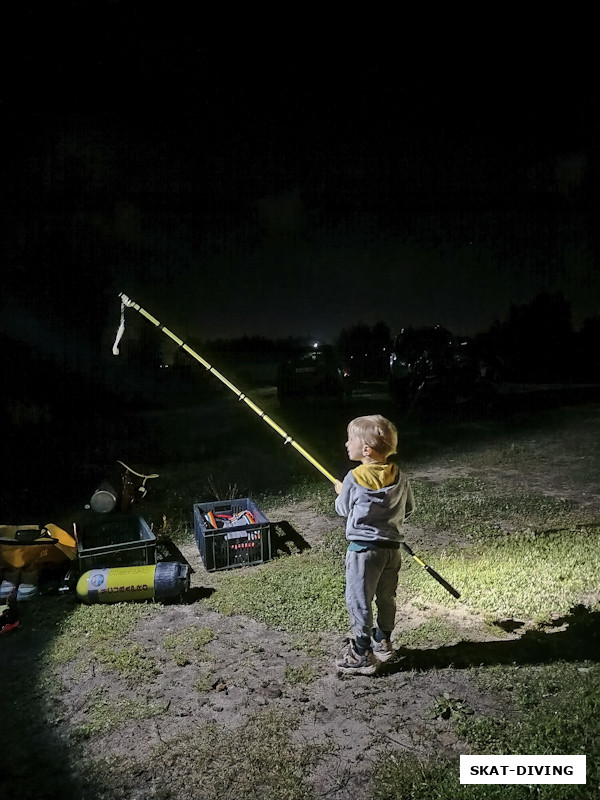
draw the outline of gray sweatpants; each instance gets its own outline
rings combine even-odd
[[[391,632],[395,626],[396,603],[396,593],[398,582],[398,575],[401,563],[400,551],[396,549],[380,548],[362,551],[346,550],[346,603],[352,631],[355,639],[370,640],[373,628],[373,611],[372,604],[374,599],[377,609],[377,625],[382,631]]]

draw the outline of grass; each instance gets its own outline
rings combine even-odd
[[[175,663],[179,666],[184,666],[190,663],[211,660],[205,649],[206,645],[215,638],[215,634],[211,629],[206,627],[198,628],[194,626],[190,626],[182,630],[167,636],[163,642],[163,647],[167,650],[172,652]]]
[[[300,720],[292,713],[280,714],[271,710],[265,710],[250,717],[243,726],[232,731],[211,722],[187,736],[169,742],[156,748],[152,758],[142,763],[120,758],[108,763],[104,760],[90,766],[87,782],[97,800],[129,795],[143,781],[153,786],[151,796],[164,800],[200,797],[204,800],[222,800],[226,798],[243,798],[247,800],[263,800],[268,797],[280,800],[315,800],[306,778],[308,772],[324,749],[307,743],[295,743],[291,735]],[[163,779],[166,765],[168,769],[168,780]]]
[[[205,693],[210,691],[213,687],[214,679],[211,673],[204,672],[200,673],[194,683],[195,690],[199,693]]]
[[[420,557],[430,564],[447,580],[463,593],[460,602],[444,596],[444,590],[420,569],[411,567],[402,574],[402,585],[405,592],[414,598],[463,606],[475,612],[500,617],[547,619],[554,614],[564,614],[584,596],[595,591],[600,583],[600,562],[596,556],[600,542],[600,525],[572,526],[537,534],[533,531],[510,537],[477,543],[468,548],[450,548],[439,554],[420,553]]]
[[[304,665],[293,666],[287,665],[285,668],[284,677],[286,682],[292,685],[299,684],[308,684],[315,680],[321,673],[321,669],[315,665],[311,664],[302,664]]]
[[[574,501],[527,492],[505,494],[493,492],[479,478],[461,477],[446,480],[438,484],[421,481],[415,482],[413,487],[417,506],[415,517],[419,524],[437,530],[451,530],[455,536],[462,537],[466,540],[486,541],[522,531],[561,527],[566,524],[585,524],[594,521],[589,515],[578,509]]]
[[[160,669],[155,658],[138,644],[123,647],[115,648],[113,643],[101,644],[95,648],[95,657],[105,669],[115,672],[128,683],[142,685],[160,673]]]
[[[71,737],[75,740],[83,740],[88,739],[95,735],[104,733],[132,720],[144,720],[159,716],[165,713],[167,709],[167,704],[145,702],[121,696],[109,698],[105,687],[97,687],[89,693],[86,699],[84,710],[87,719],[85,723],[75,725],[71,731]]]
[[[298,480],[290,487],[275,494],[271,493],[262,493],[256,496],[259,506],[270,507],[276,507],[282,504],[297,503],[309,500],[313,510],[326,516],[331,516],[333,512],[332,487],[330,483],[324,482],[322,478],[318,477],[306,477]]]
[[[160,613],[160,607],[151,604],[118,603],[112,604],[85,605],[81,604],[74,605],[68,614],[61,614],[54,621],[56,633],[46,652],[46,657],[51,665],[60,666],[81,657],[88,661],[96,657],[117,669],[121,668],[127,673],[126,661],[135,661],[140,654],[128,654],[123,651],[121,658],[111,653],[111,648],[125,636],[135,628],[140,619]],[[44,612],[47,618],[57,614],[57,610],[47,605]],[[49,623],[49,619],[45,619],[45,624]]]
[[[401,639],[403,647],[421,647],[428,644],[435,645],[445,644],[456,638],[458,631],[456,626],[449,624],[447,620],[437,617],[433,617],[412,630],[403,630]]]
[[[426,717],[430,719],[446,719],[455,718],[472,714],[472,710],[466,702],[460,698],[452,697],[449,692],[445,692],[435,699]]]
[[[67,616],[60,615],[54,622],[57,632],[47,650],[45,657],[50,667],[57,668],[76,661],[79,674],[92,663],[100,664],[105,669],[116,673],[129,684],[142,685],[160,673],[161,669],[155,657],[138,644],[125,644],[127,635],[134,630],[140,619],[161,615],[162,607],[158,604],[117,603],[102,605],[75,605]],[[190,627],[166,636],[162,643],[165,650],[171,654],[175,663],[179,666],[209,660],[204,648],[216,635],[208,627]]]
[[[587,785],[460,785],[458,759],[449,760],[441,758],[423,762],[405,755],[395,755],[381,760],[376,769],[374,800],[420,800],[425,797],[435,800],[521,800],[534,797],[544,800],[589,800],[597,796],[597,788],[600,782],[600,740],[597,734],[597,721],[600,714],[600,695],[598,691],[600,668],[597,663],[573,664],[559,661],[543,666],[490,667],[485,670],[471,670],[471,676],[487,692],[511,698],[510,711],[495,717],[473,715],[458,699],[443,697],[437,701],[433,711],[452,722],[457,734],[467,743],[472,753],[509,755],[538,754],[585,754],[587,758]]]
[[[344,549],[342,531],[334,531],[324,538],[323,544],[303,553],[286,556],[248,570],[215,573],[216,591],[206,602],[224,614],[245,613],[275,628],[293,633],[303,633],[335,631],[343,630],[347,624],[345,608],[341,600],[344,594],[344,574],[335,548]]]

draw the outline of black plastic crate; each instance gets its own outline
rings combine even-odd
[[[233,500],[194,504],[194,525],[196,542],[205,568],[209,571],[223,570],[263,563],[271,558],[270,522],[250,498],[242,498]],[[243,516],[247,511],[251,515],[251,519]],[[212,519],[219,527],[213,528]]]
[[[144,519],[136,515],[116,513],[107,515],[91,512],[78,520],[77,528],[77,553],[80,573],[97,568],[127,566],[144,566],[156,563],[156,538]]]

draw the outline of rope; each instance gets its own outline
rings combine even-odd
[[[118,356],[119,354],[119,345],[125,331],[125,307],[131,307],[135,304],[125,295],[121,293],[121,302],[120,323],[116,333],[115,339],[112,350],[113,355]]]
[[[121,464],[127,471],[143,479],[141,485],[139,486],[137,491],[139,492],[142,498],[147,494],[146,480],[159,477],[159,474],[154,474],[144,475],[135,471],[123,462],[118,459],[117,463]]]
[[[112,349],[112,354],[118,357],[119,353],[119,344],[124,334],[125,330],[125,306],[123,302],[121,302],[121,309],[120,322],[119,326],[117,330],[115,340]]]
[[[122,461],[118,460],[117,463],[121,464],[124,468],[130,472],[138,477],[145,479],[157,478],[160,476],[157,474],[151,474],[145,475],[137,472],[128,466]]]

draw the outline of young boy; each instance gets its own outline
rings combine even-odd
[[[347,473],[343,481],[336,481],[335,490],[338,495],[335,501],[336,513],[347,518],[345,535],[349,543],[346,555],[346,604],[354,637],[335,660],[338,671],[350,674],[370,675],[375,673],[381,661],[385,661],[392,655],[391,636],[395,623],[396,603],[395,599],[400,565],[401,526],[416,506],[408,478],[393,464],[388,462],[388,457],[396,452],[398,436],[394,423],[379,415],[357,417],[349,423],[346,447],[350,461],[360,461],[361,465]],[[373,599],[377,606],[377,628],[373,627]]]

